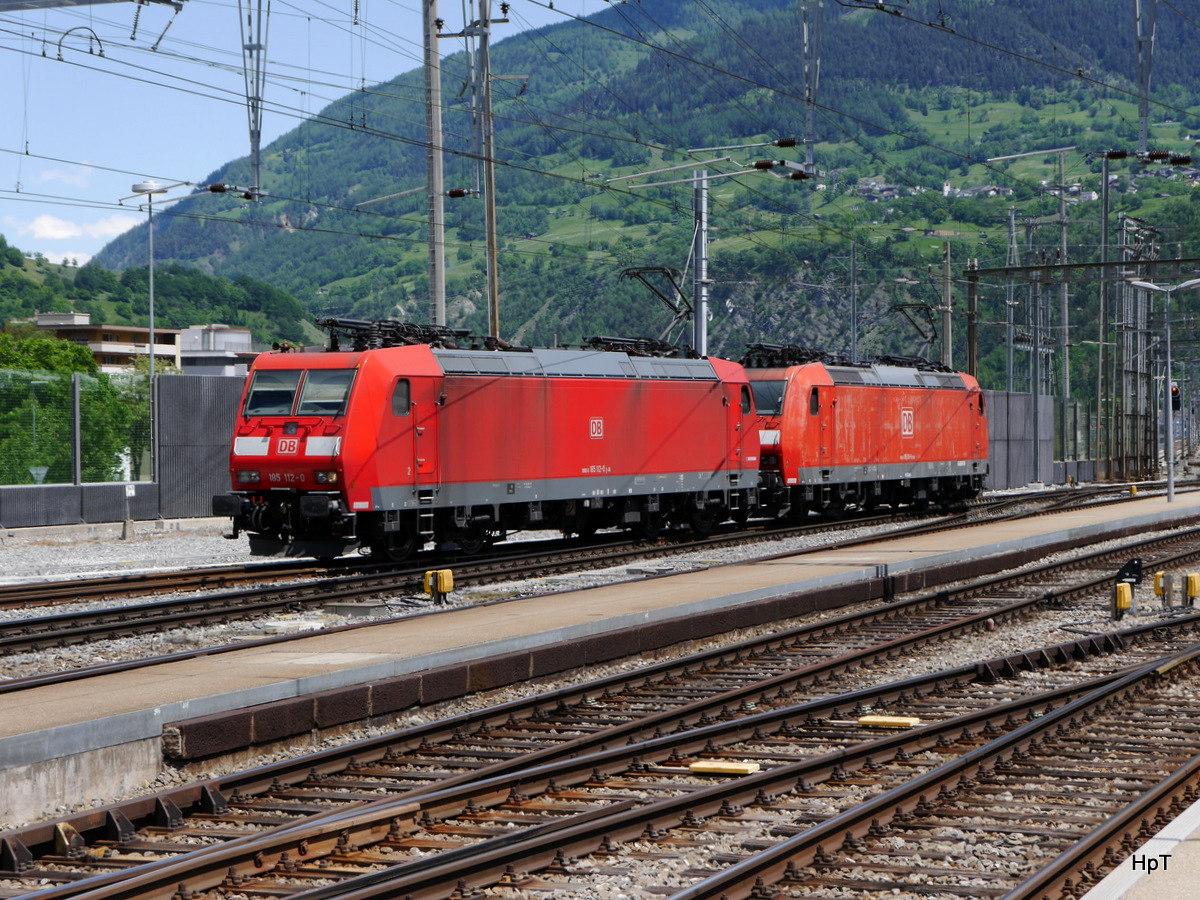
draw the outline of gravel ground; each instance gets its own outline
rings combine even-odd
[[[227,527],[227,519],[201,519],[135,523],[127,536],[121,524],[48,528],[11,529],[0,531],[0,583],[6,583],[75,577],[82,578],[128,572],[161,570],[193,566],[237,564],[248,561],[246,540],[226,540],[221,534]]]

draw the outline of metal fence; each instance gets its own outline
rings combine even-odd
[[[88,376],[0,370],[0,528],[209,516],[212,495],[228,489],[228,452],[243,378],[168,374],[156,376],[156,469],[152,462],[149,395],[145,376]]]
[[[150,421],[147,380],[144,376],[63,374],[37,371],[0,370],[0,485],[105,483],[150,480]]]
[[[101,379],[30,372],[0,372],[0,528],[203,517],[211,515],[211,496],[228,490],[228,453],[243,381],[240,377],[161,374],[156,376],[156,467],[151,475],[148,398],[144,378],[125,376]],[[990,470],[987,486],[993,489],[1018,487],[1035,482],[1057,483],[1093,481],[1095,467],[1090,459],[1054,461],[1056,411],[1050,397],[1041,398],[1038,428],[1034,429],[1032,396],[1018,393],[985,392],[989,420]]]

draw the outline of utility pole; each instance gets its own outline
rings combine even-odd
[[[851,241],[851,281],[850,285],[851,307],[851,363],[858,363],[858,340],[859,320],[857,296],[856,241]]]
[[[941,360],[942,364],[948,367],[953,367],[952,354],[951,327],[952,323],[952,294],[951,253],[950,242],[943,243],[943,300],[941,309],[942,315],[942,347]]]
[[[805,164],[811,171],[815,171],[814,147],[815,143],[815,104],[820,72],[820,54],[823,13],[821,0],[800,0],[800,5],[803,45],[802,50],[806,113],[805,126]]]
[[[707,184],[708,172],[702,169],[695,172],[693,193],[694,235],[693,255],[695,260],[694,279],[693,347],[696,354],[701,357],[707,356],[707,336],[708,290],[710,282],[708,278],[708,192]]]
[[[423,0],[424,59],[426,102],[427,165],[427,216],[429,233],[428,264],[430,288],[430,322],[435,325],[446,325],[445,298],[444,177],[440,56],[437,43],[442,22],[438,15],[437,0]]]
[[[1064,460],[1068,458],[1068,445],[1074,446],[1074,441],[1068,441],[1068,403],[1071,397],[1069,359],[1069,316],[1068,285],[1064,282],[1060,287],[1060,349],[1061,381],[1060,426],[1061,455]],[[1067,150],[1059,150],[1058,155],[1059,228],[1060,234],[1059,262],[1064,265],[1068,263],[1067,225],[1065,170],[1065,157]]]
[[[261,154],[262,108],[265,79],[264,63],[266,50],[268,21],[262,10],[262,0],[256,0],[257,17],[251,13],[248,0],[244,4],[239,0],[239,24],[241,28],[244,65],[243,70],[244,76],[249,128],[251,172],[250,194],[252,199],[257,200],[261,193]]]
[[[1016,302],[1015,297],[1015,285],[1010,278],[1006,283],[1005,299],[1006,315],[1006,391],[1011,394],[1014,389],[1014,318]],[[1015,207],[1010,207],[1009,214],[1006,264],[1011,267],[1019,264],[1019,251],[1016,238]]]
[[[500,325],[498,275],[498,250],[497,241],[494,151],[494,133],[492,111],[490,52],[490,0],[479,0],[479,21],[482,27],[479,58],[481,85],[481,106],[480,125],[482,129],[482,147],[484,175],[485,225],[487,244],[487,286],[489,310],[489,331],[492,336],[499,337],[501,332]]]
[[[486,274],[487,283],[488,327],[491,336],[500,337],[498,273],[498,258],[495,195],[494,136],[492,109],[490,54],[490,25],[507,23],[508,2],[501,2],[502,19],[490,19],[490,0],[479,0],[477,19],[464,28],[463,32],[448,37],[461,36],[478,40],[478,52],[473,59],[468,51],[471,75],[469,83],[472,95],[473,121],[475,136],[475,155],[482,170],[482,194],[485,205]]]
[[[1156,24],[1157,0],[1135,0],[1135,16],[1136,34],[1139,125],[1139,152],[1144,153],[1148,151],[1148,98],[1151,76]]]

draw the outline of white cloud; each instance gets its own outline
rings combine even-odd
[[[78,223],[47,215],[39,215],[31,222],[18,225],[19,233],[23,236],[30,236],[37,240],[69,240],[82,237],[98,239],[110,239],[138,225],[142,218],[133,215],[115,214],[104,218],[86,223]]]
[[[87,187],[90,181],[91,167],[80,167],[82,172],[70,170],[56,169],[44,170],[39,177],[40,181],[53,182],[61,182],[68,185],[79,187]]]
[[[136,226],[142,221],[143,217],[123,214],[116,214],[83,226],[85,232],[89,237],[109,239],[115,237]]]
[[[40,215],[30,223],[20,227],[20,234],[31,236],[39,240],[61,240],[77,238],[84,234],[83,230],[78,224],[48,215]]]

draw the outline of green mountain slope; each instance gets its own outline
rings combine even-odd
[[[888,6],[894,13],[826,3],[814,137],[819,180],[797,183],[754,172],[711,183],[712,351],[737,355],[746,341],[789,342],[847,352],[852,246],[862,353],[928,353],[930,335],[911,325],[897,307],[916,304],[919,324],[938,301],[942,243],[950,240],[955,264],[1003,265],[1008,206],[1030,219],[1056,214],[1054,156],[987,165],[988,157],[1074,145],[1066,181],[1096,191],[1100,164],[1083,152],[1133,144],[1137,138],[1133,5],[1119,0],[913,0]],[[729,154],[735,161],[709,167],[714,173],[765,156],[802,160],[804,148],[687,152],[806,136],[801,20],[795,3],[758,0],[670,3],[619,3],[591,19],[528,32],[493,45],[502,337],[520,343],[575,342],[593,334],[669,335],[670,312],[637,282],[620,276],[631,265],[688,269],[692,234],[692,189],[686,184],[646,190],[606,179]],[[182,201],[161,217],[154,241],[160,259],[266,282],[296,296],[311,313],[428,321],[424,198],[421,192],[356,209],[355,204],[424,186],[425,160],[422,76],[416,70],[342,99],[264,150],[263,200],[249,203],[227,194]],[[1200,48],[1200,30],[1179,16],[1159,15],[1153,90],[1156,144],[1182,152],[1190,147],[1200,76],[1190,62]],[[446,203],[449,324],[486,331],[483,203],[471,196]],[[1191,193],[1176,182],[1129,194],[1141,167],[1129,162],[1113,166],[1122,179],[1113,209],[1189,221]],[[453,104],[445,110],[447,187],[475,187],[469,112]],[[1072,259],[1094,258],[1098,242],[1097,203],[1071,211]],[[114,269],[137,264],[145,249],[144,225],[111,242],[97,261]],[[945,183],[958,187],[997,185],[1014,193],[988,200],[942,196]],[[226,165],[202,181],[247,184],[250,170],[244,158]],[[460,54],[444,61],[448,98],[465,77]],[[994,328],[980,336],[992,380],[1001,333]],[[1093,293],[1077,291],[1079,328],[1095,319]],[[1057,247],[1058,234],[1044,228],[1033,237],[1034,246]]]

